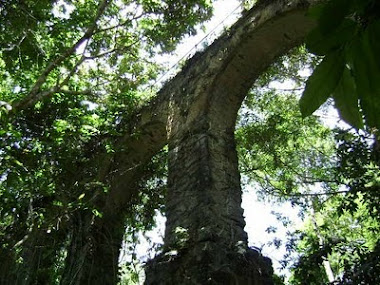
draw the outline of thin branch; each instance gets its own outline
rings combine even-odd
[[[137,20],[146,14],[147,13],[141,13],[141,14],[136,16],[136,15],[132,18],[120,23],[119,24],[108,27],[101,29],[97,30],[98,33],[106,32],[110,30],[116,29],[124,26],[133,21]]]
[[[90,60],[100,58],[116,52],[125,52],[130,48],[137,44],[138,43],[143,39],[139,38],[138,38],[130,44],[126,46],[120,47],[114,47],[114,48],[92,56],[85,56],[85,60]]]
[[[67,85],[70,79],[74,74],[79,66],[80,65],[85,61],[103,57],[109,54],[119,51],[124,51],[131,47],[140,41],[136,39],[136,41],[125,47],[121,48],[115,48],[111,50],[92,56],[86,56],[82,55],[82,56],[70,71],[62,82],[58,84],[54,87],[48,90],[41,91],[35,94],[34,98],[29,98],[28,105],[32,105],[39,101],[43,98],[51,96],[55,93],[60,92],[66,94],[88,94],[90,95],[94,93],[84,92],[86,93],[80,92],[74,93],[70,91],[63,89],[63,86]]]
[[[300,193],[288,194],[284,194],[284,196],[289,197],[308,197],[325,196],[334,196],[332,195],[342,194],[350,192],[349,190],[341,190],[339,191],[324,192],[316,193]]]
[[[65,78],[59,85],[60,89],[61,88],[67,84],[70,79],[74,74],[77,70],[77,69],[86,59],[84,55],[82,55],[82,56],[74,66]]]
[[[87,56],[86,55],[85,60],[91,60],[103,57],[118,51],[122,51],[124,49],[114,48],[112,49],[111,49],[107,51],[100,53],[97,54],[92,56]]]
[[[17,43],[13,44],[10,46],[3,48],[2,49],[2,50],[7,51],[11,51],[17,47],[18,49],[19,47],[26,37],[26,36],[25,32],[24,32],[21,37],[19,41]]]
[[[293,88],[271,88],[269,89],[274,89],[278,91],[288,92],[299,91],[305,90],[304,89],[304,87],[297,87]]]
[[[56,92],[58,93],[62,93],[68,95],[94,95],[94,92],[91,90],[85,89],[87,90],[79,90],[79,91],[63,89],[60,89]]]
[[[93,95],[94,93],[90,90],[85,90],[73,91],[75,90],[62,89],[58,86],[53,86],[55,87],[43,91],[38,93],[38,97],[39,99],[43,98],[47,98],[51,96],[56,93],[60,93],[70,95]],[[37,102],[38,100],[34,101]]]
[[[71,77],[75,72],[78,66],[83,62],[85,58],[82,55],[82,58],[77,62],[73,68],[62,82],[51,88],[50,89],[38,92],[34,97],[29,99],[28,105],[32,105],[39,101],[43,98],[46,98],[52,96],[53,94],[58,92],[67,93],[67,90],[62,89],[62,87],[66,85]]]
[[[37,80],[29,93],[26,98],[14,104],[13,109],[15,111],[21,109],[25,109],[39,100],[43,98],[44,92],[40,93],[39,91],[41,87],[46,81],[50,73],[60,64],[67,58],[72,55],[81,44],[92,37],[97,27],[97,22],[104,12],[110,0],[103,0],[100,4],[98,8],[97,14],[92,24],[88,28],[84,34],[76,43],[66,50],[63,54],[59,55],[56,59],[49,63]]]

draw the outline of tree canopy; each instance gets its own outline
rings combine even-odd
[[[19,259],[18,265],[2,263],[2,282],[13,282],[7,274],[11,272],[20,280],[44,283],[61,275],[64,257],[61,249],[75,223],[71,220],[81,211],[92,213],[100,219],[103,215],[102,206],[99,201],[109,190],[109,182],[98,172],[103,161],[121,151],[115,143],[125,132],[132,113],[146,102],[156,90],[152,86],[161,67],[154,60],[155,55],[172,51],[184,35],[196,33],[195,26],[211,17],[212,6],[209,1],[11,1],[2,1],[0,9],[1,24],[0,55],[1,145],[1,229],[2,259],[11,263]],[[142,190],[130,205],[128,230],[132,232],[152,226],[154,210],[162,199],[162,174],[158,174],[157,163],[162,160],[157,158],[142,169],[139,181],[146,180],[133,186]],[[40,255],[30,248],[31,252],[27,253],[28,243],[35,243],[28,235],[35,231],[41,232],[47,237],[37,242],[48,248],[42,259],[33,265],[34,259]],[[24,265],[31,261],[30,268]],[[52,257],[57,262],[51,263]],[[19,254],[20,247],[24,253]]]

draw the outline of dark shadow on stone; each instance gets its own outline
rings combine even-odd
[[[159,285],[163,284],[167,285],[182,284],[215,284],[238,285],[269,285],[274,284],[272,278],[273,272],[271,260],[255,250],[249,248],[244,250],[235,248],[226,249],[220,248],[218,244],[206,242],[197,245],[195,250],[190,250],[184,249],[176,254],[170,254],[170,251],[162,253],[146,263],[146,285]],[[207,248],[207,250],[202,249]]]

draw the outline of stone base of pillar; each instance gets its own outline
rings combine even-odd
[[[212,242],[203,242],[192,248],[184,249],[178,252],[174,250],[162,253],[146,264],[146,285],[166,285],[189,284],[212,284],[235,285],[273,285],[272,277],[273,273],[272,264],[270,259],[261,255],[258,251],[248,248],[249,249],[224,248],[219,245]]]

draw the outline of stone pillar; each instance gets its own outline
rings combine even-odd
[[[261,256],[258,252],[248,248],[247,243],[247,235],[244,230],[245,223],[241,206],[241,196],[240,177],[234,138],[234,124],[221,125],[217,126],[212,124],[212,119],[205,113],[192,123],[190,127],[174,130],[175,135],[169,140],[169,172],[166,211],[167,220],[163,252],[147,264],[146,277],[146,284],[245,284],[271,284],[272,269],[270,260]]]

